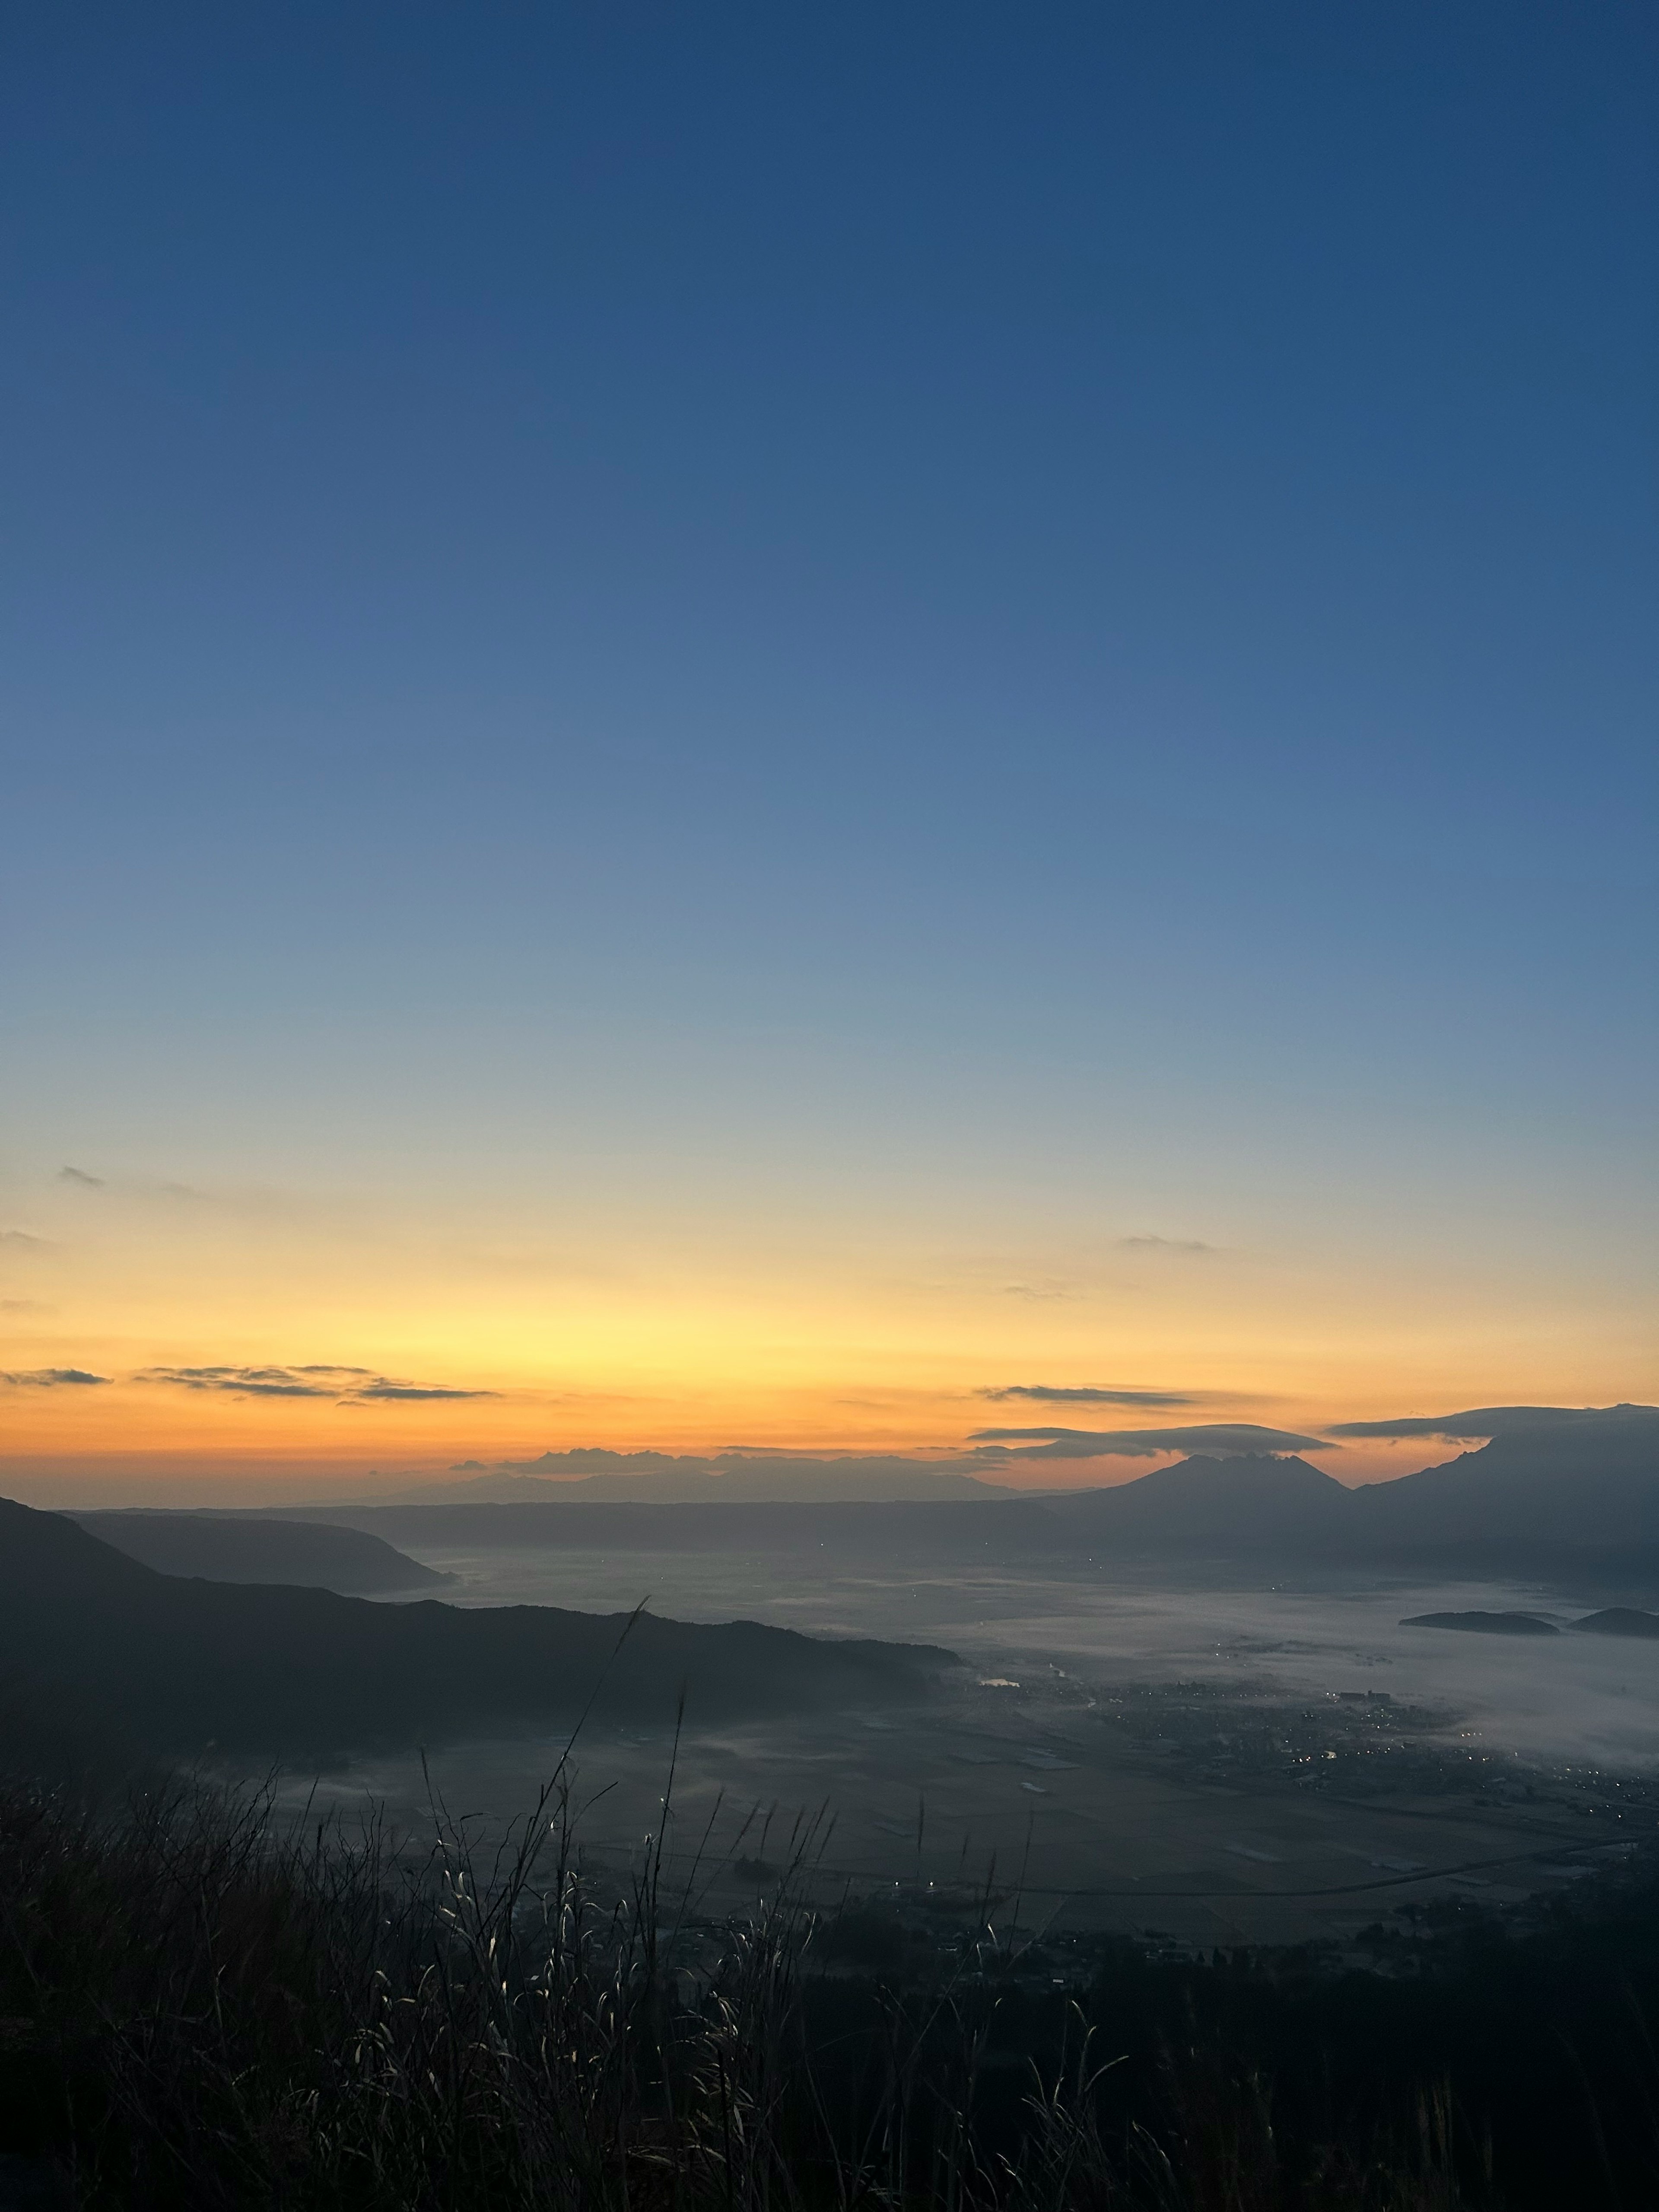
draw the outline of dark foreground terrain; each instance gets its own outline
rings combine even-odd
[[[744,1837],[747,1905],[711,1917],[698,1874],[672,1886],[649,1834],[623,1877],[584,1873],[579,1819],[556,1789],[521,1824],[514,1846],[477,1862],[462,1826],[435,1809],[425,1841],[274,1826],[263,1803],[164,1784],[97,1813],[17,1781],[0,1789],[0,2203],[101,2208],[363,2208],[363,2212],[608,2212],[608,2208],[943,2207],[955,2212],[1448,2212],[1456,2205],[1522,2212],[1650,2205],[1659,2188],[1653,2024],[1659,2002],[1659,1881],[1634,1869],[1509,1921],[1463,1906],[1376,1941],[1366,1971],[1307,1949],[1174,1956],[1109,1938],[1043,1939],[1008,1886],[953,1896],[907,1886],[815,1911],[802,1899],[818,1838],[761,1826]]]
[[[0,1500],[0,1702],[15,1739],[101,1765],[133,1752],[324,1758],[349,1749],[423,1746],[495,1728],[556,1732],[592,1704],[596,1716],[671,1717],[680,1696],[700,1718],[917,1700],[953,1659],[933,1647],[820,1639],[757,1624],[687,1625],[649,1614],[605,1616],[534,1606],[463,1611],[432,1601],[389,1607],[316,1589],[231,1585],[164,1576],[104,1544],[68,1519]]]

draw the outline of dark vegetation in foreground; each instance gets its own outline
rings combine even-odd
[[[816,1834],[749,1832],[736,1861],[756,1899],[740,1915],[709,1913],[708,1865],[672,1881],[648,1838],[628,1881],[584,1875],[570,1797],[556,1787],[502,1850],[483,1854],[439,1807],[429,1850],[401,1849],[384,1829],[279,1828],[267,1802],[176,1781],[136,1790],[101,1811],[22,1782],[0,1790],[0,2189],[8,2168],[42,2203],[100,2207],[571,2208],[943,2206],[1024,2212],[1117,2206],[1127,2212],[1428,2212],[1428,2208],[1638,2206],[1659,2188],[1650,2021],[1659,1993],[1659,1886],[1632,1875],[1547,1908],[1520,1929],[1462,1911],[1376,1940],[1375,1972],[1296,1953],[1160,1958],[1121,1941],[1048,1944],[1022,1933],[1018,1898],[890,1894],[821,1914],[808,1903]]]

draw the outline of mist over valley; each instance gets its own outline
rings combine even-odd
[[[10,1664],[155,1746],[219,1760],[276,1759],[343,1809],[382,1801],[414,1822],[432,1779],[490,1822],[509,1822],[580,1722],[574,1766],[601,1801],[586,1848],[625,1866],[674,1766],[675,1837],[759,1817],[832,1824],[824,1881],[955,1884],[1014,1865],[1056,1925],[1175,1930],[1189,1942],[1352,1937],[1378,1913],[1460,1894],[1513,1900],[1574,1879],[1629,1845],[1659,1759],[1659,1413],[1621,1407],[1510,1435],[1389,1485],[1350,1491],[1297,1456],[1194,1457],[1109,1487],[1051,1494],[590,1502],[587,1497],[362,1504],[278,1513],[82,1513],[77,1536],[48,1516],[25,1516],[38,1558],[11,1534]],[[221,1605],[217,1585],[265,1583]],[[49,1563],[38,1536],[64,1529]]]

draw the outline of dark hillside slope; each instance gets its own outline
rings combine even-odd
[[[352,1595],[439,1590],[452,1580],[397,1551],[380,1537],[352,1528],[306,1521],[165,1510],[128,1511],[107,1510],[77,1513],[67,1516],[97,1539],[161,1573],[232,1583],[278,1583]]]
[[[58,1709],[79,1723],[92,1715],[124,1741],[152,1752],[191,1752],[210,1744],[269,1755],[312,1755],[370,1747],[411,1747],[495,1729],[555,1728],[574,1717],[603,1680],[596,1713],[671,1719],[682,1683],[693,1721],[839,1705],[902,1701],[921,1696],[952,1656],[933,1647],[826,1642],[751,1623],[699,1626],[642,1615],[617,1651],[626,1619],[532,1607],[466,1611],[426,1601],[392,1607],[317,1589],[219,1583],[163,1577],[105,1545],[65,1518],[0,1500],[0,1701],[39,1714]]]

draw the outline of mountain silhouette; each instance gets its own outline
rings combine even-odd
[[[1531,1614],[1511,1611],[1462,1610],[1430,1613],[1403,1618],[1399,1625],[1504,1636],[1556,1636],[1560,1632],[1554,1624]]]
[[[1626,1637],[1650,1639],[1659,1638],[1659,1613],[1630,1607],[1615,1607],[1606,1608],[1568,1624],[1574,1632],[1606,1636]]]
[[[1498,1437],[1480,1449],[1391,1481],[1369,1486],[1352,1493],[1373,1546],[1404,1541],[1414,1546],[1477,1544],[1595,1546],[1659,1545],[1659,1407],[1620,1406],[1608,1408],[1563,1411],[1558,1417]]]
[[[231,1583],[276,1583],[329,1589],[343,1595],[435,1592],[454,1579],[413,1560],[374,1534],[327,1523],[195,1511],[100,1510],[69,1516],[91,1535],[162,1573]]]
[[[1512,1565],[1550,1572],[1570,1565],[1603,1579],[1627,1568],[1637,1581],[1659,1577],[1659,1408],[1626,1406],[1572,1412],[1497,1437],[1480,1449],[1394,1480],[1350,1488],[1298,1457],[1191,1458],[1115,1487],[1045,1498],[1042,1504],[1073,1535],[1111,1552],[1244,1557],[1267,1555],[1310,1562],[1452,1566],[1481,1573]]]
[[[593,1700],[595,1716],[672,1720],[682,1687],[692,1722],[823,1707],[902,1702],[921,1697],[953,1656],[935,1647],[821,1640],[748,1621],[703,1626],[643,1614],[601,1616],[537,1607],[464,1610],[428,1600],[392,1606],[318,1589],[167,1577],[99,1540],[70,1519],[0,1499],[0,1701],[36,1718],[56,1712],[149,1753],[195,1753],[212,1746],[273,1756],[323,1756],[362,1747],[408,1747],[497,1730],[560,1729]]]
[[[1196,1455],[1115,1487],[1044,1498],[1046,1507],[1073,1534],[1110,1549],[1241,1553],[1340,1542],[1351,1521],[1352,1492],[1299,1456],[1250,1455]]]

